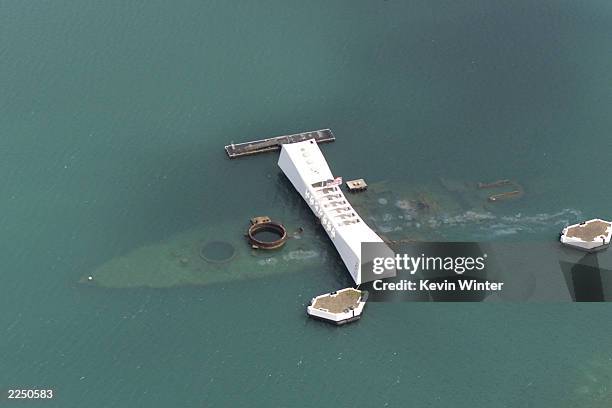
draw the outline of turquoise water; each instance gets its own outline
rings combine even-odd
[[[57,397],[45,407],[296,406],[540,407],[569,405],[579,387],[611,389],[610,309],[607,305],[371,304],[361,322],[339,329],[305,319],[304,308],[311,296],[348,283],[347,274],[338,263],[288,276],[203,287],[115,290],[79,286],[78,279],[109,259],[196,226],[282,211],[275,154],[229,161],[221,148],[226,143],[326,127],[333,129],[339,141],[323,148],[336,174],[405,183],[435,183],[440,176],[464,180],[518,179],[525,185],[526,197],[507,212],[546,216],[566,210],[610,218],[609,152],[612,146],[612,6],[607,2],[388,1],[368,2],[194,2],[0,2],[0,172],[0,221],[3,261],[0,295],[0,389],[52,387]],[[558,226],[512,235],[516,240],[545,240],[558,233]],[[584,363],[595,359],[600,370],[584,379]],[[608,406],[605,400],[588,390],[592,407]],[[469,227],[462,239],[475,239]]]

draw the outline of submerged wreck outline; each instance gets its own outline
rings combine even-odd
[[[222,222],[203,225],[126,251],[104,262],[79,281],[95,286],[118,288],[141,287],[173,287],[187,285],[204,285],[257,278],[335,263],[334,271],[348,277],[342,270],[348,265],[340,263],[335,250],[329,244],[328,231],[323,223],[324,235],[321,227],[310,214],[313,209],[307,200],[304,206],[302,191],[295,195],[295,184],[281,171],[277,171],[278,190],[273,199],[284,204],[273,213],[275,218],[282,219],[288,231],[302,230],[301,234],[289,233],[286,247],[280,252],[259,253],[248,245],[238,245],[245,240],[242,232],[245,227],[243,221],[231,217]],[[521,233],[535,233],[579,221],[581,213],[569,208],[555,213],[533,214],[512,213],[502,209],[512,210],[512,203],[501,207],[487,205],[488,188],[505,187],[513,181],[486,183],[441,179],[436,183],[398,183],[392,180],[373,181],[366,192],[351,195],[346,201],[385,243],[464,239],[468,224],[471,237],[488,240],[502,238]],[[234,245],[232,253],[221,261],[212,259],[201,251],[213,241]],[[325,142],[333,142],[335,138],[329,129],[291,135],[290,140],[297,143],[325,136]],[[288,142],[288,135],[277,138],[266,139],[282,145]],[[335,194],[342,193],[338,185],[319,188],[337,187]],[[334,180],[330,170],[327,181]],[[250,149],[258,150],[258,145],[250,145]]]

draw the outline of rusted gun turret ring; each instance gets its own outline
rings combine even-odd
[[[280,223],[272,221],[267,216],[265,220],[253,222],[257,218],[252,220],[252,224],[249,228],[247,233],[247,237],[252,247],[256,249],[265,249],[267,250],[279,248],[284,245],[288,237],[285,227]],[[278,238],[274,240],[265,240],[256,237],[261,232],[269,232],[278,236]]]

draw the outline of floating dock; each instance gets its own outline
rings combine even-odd
[[[560,235],[560,242],[565,245],[589,252],[593,252],[605,249],[610,245],[612,234],[612,223],[599,219],[592,219],[578,224],[568,226],[563,229]]]
[[[367,292],[351,288],[346,288],[341,290],[318,296],[313,298],[310,304],[307,308],[307,314],[312,317],[330,322],[338,325],[342,325],[360,319],[364,307],[367,299]]]
[[[319,130],[289,135],[280,136],[248,142],[226,145],[225,149],[230,159],[239,157],[262,153],[281,149],[281,144],[286,144],[300,142],[309,140],[313,140],[319,143],[327,143],[335,141],[335,137],[330,129],[323,129]]]

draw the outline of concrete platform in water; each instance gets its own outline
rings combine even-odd
[[[365,191],[367,188],[367,184],[364,179],[358,179],[354,180],[351,180],[346,182],[347,189],[351,192],[358,192]]]
[[[342,325],[360,319],[364,307],[367,299],[367,292],[351,288],[344,289],[315,297],[307,308],[307,314],[311,317],[330,322],[337,325]]]
[[[609,246],[612,236],[612,223],[599,219],[592,219],[581,223],[568,226],[563,229],[560,235],[560,242],[565,245],[581,250],[589,252],[593,252],[605,249]]]

